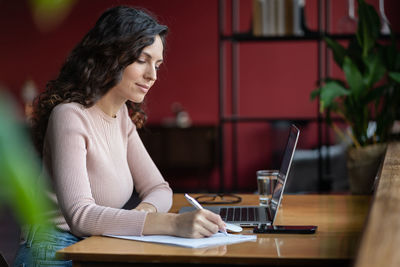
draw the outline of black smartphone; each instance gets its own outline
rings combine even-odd
[[[272,225],[260,224],[253,229],[253,233],[267,233],[286,234],[284,233],[291,234],[312,234],[316,232],[317,226],[311,225],[298,225],[294,226],[292,225],[288,226],[280,225]]]

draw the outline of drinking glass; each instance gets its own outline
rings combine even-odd
[[[278,180],[278,176],[279,172],[278,170],[259,170],[256,172],[257,176],[257,180],[259,199],[259,205],[262,206],[268,206],[270,203],[272,196],[273,191]]]

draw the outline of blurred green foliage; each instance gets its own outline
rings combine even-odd
[[[39,30],[43,32],[48,32],[53,30],[62,23],[71,11],[77,0],[29,0],[29,2],[34,22]]]
[[[23,120],[17,118],[18,111],[12,98],[4,92],[0,92],[0,206],[5,205],[10,207],[21,224],[48,224],[46,217],[46,212],[50,210],[51,206],[49,199],[47,197],[47,181],[40,177],[41,171],[38,158],[28,137],[27,130]]]

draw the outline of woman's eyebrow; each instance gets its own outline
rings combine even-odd
[[[142,54],[146,56],[148,58],[152,59],[152,58],[151,54],[150,54],[146,52],[142,52]],[[157,62],[163,62],[163,59],[162,58],[156,61]]]

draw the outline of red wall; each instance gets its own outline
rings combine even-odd
[[[216,123],[217,105],[216,93],[217,87],[217,9],[217,1],[210,0],[192,1],[179,0],[169,1],[158,0],[136,1],[122,1],[98,0],[95,5],[90,1],[78,1],[65,21],[54,31],[47,33],[42,33],[38,31],[33,22],[27,1],[0,1],[0,8],[1,41],[0,46],[1,56],[0,81],[18,96],[20,89],[27,78],[31,77],[40,88],[44,88],[46,82],[56,76],[60,66],[69,52],[95,22],[98,17],[105,9],[118,4],[126,4],[145,7],[157,15],[161,21],[169,26],[168,49],[165,66],[161,69],[158,82],[149,95],[148,101],[150,120],[154,122],[160,121],[166,114],[170,115],[170,105],[175,101],[181,102],[191,113],[194,121],[198,123]]]
[[[148,113],[151,123],[159,123],[167,116],[172,116],[170,107],[173,102],[181,102],[190,114],[195,124],[216,124],[218,120],[218,41],[217,12],[218,0],[152,0],[130,1],[116,0],[78,1],[64,22],[54,31],[42,33],[34,25],[27,0],[0,1],[0,83],[7,87],[20,100],[20,90],[25,80],[29,78],[33,79],[41,90],[47,81],[55,77],[63,61],[69,52],[95,22],[98,17],[105,9],[114,5],[125,4],[144,7],[157,14],[160,20],[170,28],[166,61],[159,74],[159,80],[152,89],[147,98]],[[276,42],[272,43],[247,43],[241,45],[240,56],[240,114],[247,116],[290,117],[316,117],[316,103],[309,100],[309,92],[315,88],[317,76],[317,44],[313,42]],[[275,143],[269,139],[274,138],[267,125],[247,124],[240,126],[239,149],[239,162],[240,190],[252,190],[255,186],[255,170],[266,166],[266,162],[271,162],[271,149]],[[331,23],[333,33],[337,28],[337,22],[346,12],[346,0],[331,1]],[[396,31],[400,33],[399,24],[399,0],[385,0],[387,14]],[[241,0],[241,30],[249,31],[251,22],[251,0]],[[307,23],[311,29],[315,29],[317,24],[317,0],[306,0]],[[309,127],[300,141],[300,146],[309,147],[316,145],[315,127]],[[206,180],[211,191],[218,187],[217,170]],[[229,170],[232,162],[227,157],[227,186],[231,183]],[[188,177],[186,184],[196,185],[196,181]],[[369,0],[368,2],[377,6],[379,0]],[[333,68],[334,75],[340,75],[337,68]],[[229,145],[227,151],[229,156],[231,150]]]

